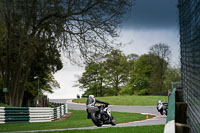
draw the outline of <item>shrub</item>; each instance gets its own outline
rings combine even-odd
[[[148,95],[149,94],[149,90],[147,89],[140,89],[142,90],[138,90],[134,91],[134,94],[137,95]]]
[[[130,87],[125,87],[121,89],[119,93],[119,95],[131,95],[132,93],[132,91]]]
[[[0,103],[0,107],[12,107],[8,105],[3,103]]]

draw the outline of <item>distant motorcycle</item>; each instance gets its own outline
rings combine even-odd
[[[168,103],[164,103],[160,101],[162,100],[159,100],[157,103],[157,107],[158,113],[159,111],[161,115],[164,115],[164,113],[167,117],[168,109]]]
[[[107,105],[101,105],[96,107],[98,107],[98,110],[94,112],[93,112],[89,115],[91,115],[91,118],[93,122],[96,126],[100,127],[104,124],[110,124],[114,126],[116,125],[116,122],[114,118],[111,114],[111,111],[109,106]]]

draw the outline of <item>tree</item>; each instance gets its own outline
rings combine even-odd
[[[133,70],[134,69],[134,65],[135,63],[139,58],[140,57],[136,54],[131,54],[127,56],[127,59],[129,67],[130,67],[129,70]]]
[[[28,81],[27,81],[25,90],[23,100],[23,106],[30,106],[36,105],[36,100],[42,101],[41,100],[44,95],[43,92],[53,93],[53,89],[60,88],[60,87],[59,83],[55,80],[53,75],[51,71],[41,71],[41,73],[35,77],[29,76]]]
[[[130,85],[129,86],[129,82],[131,78],[132,74],[131,73],[135,68],[135,64],[136,62],[139,58],[140,57],[136,54],[131,54],[126,56],[127,58],[128,64],[127,65],[128,69],[127,80],[127,84],[122,87],[119,93],[121,95],[132,95],[133,93],[133,91]]]
[[[84,95],[94,94],[99,96],[110,95],[118,95],[118,94],[122,87],[126,85],[129,75],[129,68],[130,68],[126,57],[121,51],[117,50],[113,50],[112,52],[106,55],[102,62],[92,62],[88,64],[85,68],[85,71],[79,79],[78,81],[79,83],[79,87],[84,89],[85,91]]]
[[[113,50],[110,54],[107,54],[105,58],[106,58],[105,62],[106,78],[106,86],[107,84],[108,88],[112,88],[112,93],[113,91],[114,95],[118,95],[118,94],[122,87],[126,85],[129,73],[129,69],[128,62],[126,57],[121,51],[117,50]]]
[[[0,68],[0,103],[4,101],[4,97],[3,88],[3,82],[2,75],[2,71]],[[2,49],[3,36],[4,30],[2,22],[0,20],[0,49]]]
[[[143,54],[145,55],[141,55],[138,60],[134,63],[134,69],[132,69],[131,74],[131,78],[129,80],[128,85],[131,89],[132,90],[132,94],[134,94],[139,91],[142,90],[149,90],[150,92],[151,85],[149,81],[151,77],[151,75],[153,71],[153,67],[154,67],[156,63],[155,60],[155,56],[150,54]]]
[[[162,60],[161,58],[153,54],[145,54],[143,55],[142,55],[135,61],[133,69],[131,69],[130,74],[130,78],[126,87],[124,88],[128,90],[129,94],[145,95],[150,94],[155,94],[162,91],[160,91],[161,84],[161,80],[159,76],[160,74],[160,66],[159,61]],[[164,60],[163,62],[165,62]]]
[[[171,82],[176,82],[181,80],[181,72],[179,67],[168,67],[165,74],[165,78],[164,82],[165,86],[165,90],[167,90],[172,89]]]
[[[88,95],[93,94],[96,96],[102,96],[104,95],[104,91],[103,93],[105,86],[103,85],[105,78],[105,70],[102,63],[98,63],[93,62],[89,63],[85,68],[85,71],[79,79],[78,82],[79,82],[78,86],[84,90],[85,90],[85,91],[84,95]]]
[[[156,44],[150,47],[152,48],[149,49],[149,53],[153,54],[159,57],[164,60],[169,62],[170,57],[171,53],[171,51],[169,45],[162,43],[158,43],[160,44]]]
[[[168,63],[169,65],[169,60],[171,52],[169,46],[166,44],[158,43],[160,44],[156,44],[152,46],[149,50],[149,53],[154,55],[157,56],[157,60],[159,64],[159,67],[157,69],[157,73],[158,71],[160,72],[155,74],[158,74],[155,76],[159,77],[155,79],[160,79],[160,85],[159,87],[160,91],[163,91],[164,87],[165,73],[167,69]]]
[[[0,103],[3,103],[4,99],[3,86],[3,81],[1,75],[0,78]]]
[[[122,20],[122,16],[131,5],[132,1],[122,0],[113,1],[107,0],[102,1],[98,0],[62,0],[58,1],[46,0],[4,0],[0,2],[0,20],[5,28],[3,36],[3,40],[0,51],[0,68],[3,80],[4,87],[8,88],[9,92],[6,96],[6,103],[15,106],[21,106],[25,88],[31,69],[33,62],[38,59],[37,55],[41,48],[46,48],[43,50],[56,50],[60,52],[63,51],[66,56],[74,62],[79,62],[73,57],[80,57],[80,59],[86,62],[90,61],[111,50],[116,45],[108,45],[116,43],[110,43],[114,38],[118,37],[118,26]],[[55,52],[50,53],[54,56]]]

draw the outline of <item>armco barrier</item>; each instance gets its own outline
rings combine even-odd
[[[20,123],[29,122],[29,108],[27,107],[5,107],[5,123]]]
[[[29,110],[29,114],[30,118],[29,122],[48,122],[52,121],[53,113],[53,108],[43,107],[30,107]]]
[[[54,108],[46,107],[10,107],[0,107],[0,124],[7,123],[22,123],[31,122],[29,123],[36,122],[48,122],[53,121],[58,119],[64,115],[68,112],[67,104],[63,105],[60,105],[62,106]]]
[[[57,112],[56,110],[57,114],[57,119],[61,118],[60,117],[60,113],[61,115],[60,111],[60,107],[56,107]]]

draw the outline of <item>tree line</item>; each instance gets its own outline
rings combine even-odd
[[[77,86],[83,90],[84,90],[83,96],[86,96],[90,94],[94,94],[96,96],[101,96],[124,95],[151,95],[158,94],[162,92],[167,92],[168,89],[171,89],[171,82],[180,81],[180,67],[174,67],[170,66],[169,61],[170,56],[171,52],[169,46],[165,44],[160,43],[152,46],[149,50],[148,54],[144,54],[140,56],[136,54],[131,54],[127,56],[119,50],[114,50],[110,53],[104,56],[101,61],[91,62],[85,66],[85,70],[79,78]]]

